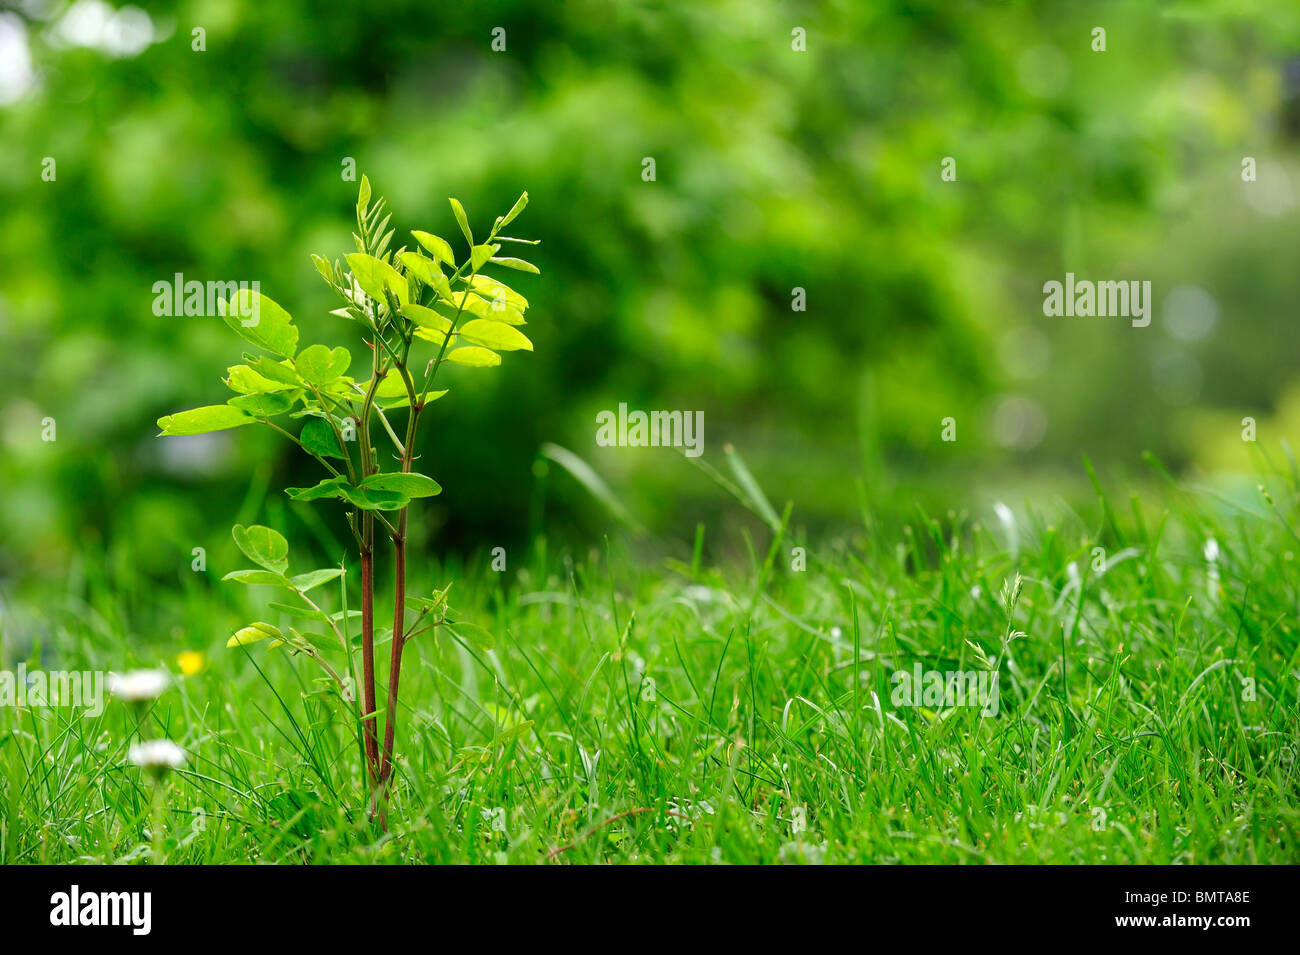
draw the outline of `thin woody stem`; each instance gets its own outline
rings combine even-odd
[[[394,617],[389,676],[388,699],[380,776],[380,783],[386,799],[388,783],[393,769],[395,729],[402,657],[405,643],[406,551],[406,539],[409,505],[401,509],[393,539],[395,560]],[[422,409],[416,398],[414,382],[407,367],[412,339],[407,337],[401,358],[396,367],[407,390],[410,407],[401,464],[403,473],[410,473],[413,464],[415,438]]]
[[[361,555],[362,577],[362,684],[364,707],[364,735],[368,774],[373,784],[378,784],[380,762],[378,749],[374,641],[374,512],[366,509],[362,516],[362,536]],[[369,414],[380,379],[381,361],[378,347],[372,344],[373,355],[371,384],[363,404],[359,430],[361,461],[360,472],[363,478],[373,473],[373,458],[370,440]]]
[[[368,775],[373,786],[377,781],[378,749],[376,734],[376,694],[375,690],[373,601],[374,583],[373,556],[373,521],[367,512],[363,517],[363,548],[361,554],[362,584],[362,683],[364,714],[363,731]]]

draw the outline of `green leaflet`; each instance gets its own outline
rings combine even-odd
[[[327,282],[332,284],[334,280],[333,270],[328,260],[321,256],[313,253],[311,256],[312,261],[318,272]]]
[[[448,198],[454,215],[468,244],[473,247],[474,243],[473,238],[468,222],[466,213],[461,203],[456,198]]]
[[[405,384],[400,374],[391,371],[380,380],[374,395],[378,398],[394,398],[408,395]],[[368,391],[372,381],[367,381],[361,385],[363,391]]]
[[[401,376],[395,372],[391,372],[380,381],[376,391],[376,402],[385,411],[409,407],[410,397]],[[446,395],[446,390],[432,391],[426,396],[426,404]],[[371,382],[367,381],[361,385],[363,391],[368,390]],[[416,335],[422,337],[422,329],[416,328]],[[418,397],[420,385],[416,382],[416,392]]]
[[[496,279],[489,276],[479,274],[473,276],[469,284],[482,295],[491,301],[503,296],[505,302],[522,313],[529,307],[528,300],[518,292]]]
[[[490,263],[517,270],[536,274],[540,274],[540,269],[533,264],[525,260],[514,257],[499,257],[495,256],[490,259]]]
[[[221,302],[219,308],[227,325],[248,341],[267,351],[284,358],[290,358],[295,354],[299,333],[288,312],[268,297],[250,289],[240,289],[226,302]]]
[[[465,341],[499,350],[533,350],[533,343],[523,334],[510,324],[482,319],[475,319],[464,324],[458,329],[458,333]]]
[[[397,399],[389,401],[385,401],[382,406],[385,411],[394,410],[410,406],[409,396],[403,392],[402,396]],[[447,389],[429,392],[425,398],[426,405],[442,397],[447,394]]]
[[[454,269],[456,264],[452,248],[444,239],[430,233],[416,230],[411,233],[419,244],[438,262],[449,266]]]
[[[345,483],[340,485],[343,497],[347,502],[363,510],[398,510],[406,506],[409,502],[409,498],[400,493],[382,490],[357,488]]]
[[[252,417],[239,408],[226,405],[210,405],[158,418],[157,424],[160,429],[160,435],[173,436],[188,436],[233,428],[257,422],[256,418]]]
[[[345,458],[345,454],[340,446],[338,436],[328,421],[319,417],[311,417],[303,426],[298,439],[309,452],[320,457]]]
[[[320,387],[342,376],[351,364],[351,356],[347,349],[341,346],[330,349],[320,344],[314,344],[305,349],[295,358],[294,365],[299,375],[306,381]]]
[[[250,394],[243,395],[230,399],[227,404],[242,411],[260,418],[266,418],[286,412],[296,404],[296,397],[291,393],[282,391],[274,393]]]
[[[457,337],[453,334],[449,336],[445,333],[422,327],[415,330],[416,337],[433,343],[438,346],[442,346],[443,342],[449,337],[453,343]]]
[[[245,359],[249,362],[255,372],[264,378],[287,385],[300,388],[303,384],[301,377],[296,372],[292,359],[287,359],[277,362],[264,357],[246,356]]]
[[[268,600],[268,607],[295,618],[323,622],[327,622],[329,618],[323,611],[319,611],[309,607],[300,607]]]
[[[471,250],[471,268],[473,272],[478,272],[500,249],[501,245],[485,245],[474,246]]]
[[[401,305],[409,303],[409,289],[407,281],[394,267],[373,256],[362,253],[349,253],[345,258],[359,286],[372,299],[383,306],[387,304],[384,288],[388,288]]]
[[[402,251],[398,257],[408,273],[420,280],[423,284],[437,288],[439,284],[447,285],[447,281],[435,261],[421,255],[414,251]]]
[[[282,534],[268,527],[261,525],[235,525],[232,529],[232,535],[238,547],[248,558],[266,569],[283,575],[288,569],[288,543]]]
[[[413,303],[408,303],[402,307],[401,314],[422,328],[432,329],[439,332],[445,332],[452,327],[452,321],[434,309]]]
[[[506,215],[499,220],[498,228],[502,228],[514,220],[527,206],[529,199],[528,192],[524,190]]]
[[[293,500],[310,501],[321,499],[340,499],[362,510],[397,510],[409,504],[409,497],[400,493],[379,489],[362,488],[351,485],[342,477],[334,477],[322,481],[310,488],[287,488],[286,492]]]
[[[237,365],[229,367],[225,382],[230,389],[244,395],[253,394],[271,393],[291,389],[294,385],[266,377],[247,365]]]
[[[339,476],[326,479],[311,487],[292,487],[286,488],[286,494],[291,498],[298,501],[307,502],[323,499],[342,499],[342,493],[339,485],[345,480]]]
[[[282,574],[265,570],[253,569],[244,569],[231,572],[222,577],[222,581],[234,581],[249,585],[262,585],[286,588],[290,587],[289,579]]]
[[[439,301],[433,309],[449,319],[459,314],[517,325],[527,324],[522,314],[504,298],[485,299],[477,292],[461,290],[451,299]]]
[[[283,641],[284,637],[280,630],[272,625],[264,622],[255,622],[237,631],[233,636],[229,638],[226,644],[228,648],[244,646],[268,639]]]
[[[342,576],[344,572],[341,568],[324,568],[297,575],[290,579],[290,583],[299,593],[304,593],[321,585]]]
[[[445,356],[445,360],[469,367],[493,367],[501,364],[501,356],[488,349],[477,346],[466,346],[450,350]]]
[[[377,474],[366,478],[361,483],[362,489],[398,492],[409,498],[414,498],[434,496],[440,493],[442,489],[438,483],[428,476],[412,472],[405,473],[397,472]]]

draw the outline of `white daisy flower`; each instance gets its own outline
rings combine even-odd
[[[1019,538],[1014,512],[1004,503],[999,501],[994,503],[993,507],[996,517],[1002,526],[1007,539],[1007,546],[1013,558],[1018,556]]]
[[[183,748],[170,740],[158,739],[134,744],[129,748],[128,757],[131,762],[144,769],[167,770],[179,768],[186,762],[186,754]]]
[[[163,669],[133,671],[123,674],[109,673],[109,688],[114,695],[127,702],[139,702],[158,698],[171,683],[171,676]]]
[[[1218,565],[1220,550],[1217,540],[1210,536],[1204,545],[1204,555],[1207,565],[1207,575],[1208,593],[1210,600],[1216,602],[1219,598],[1219,589],[1220,573]]]

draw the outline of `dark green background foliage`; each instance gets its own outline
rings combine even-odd
[[[479,223],[531,192],[526,233],[544,240],[530,255],[544,273],[515,283],[530,300],[535,355],[508,357],[500,375],[451,368],[452,396],[431,410],[421,466],[448,489],[416,523],[425,543],[465,550],[517,541],[538,525],[585,540],[607,523],[574,482],[554,467],[539,488],[533,458],[551,440],[590,460],[647,525],[676,535],[717,504],[716,489],[673,451],[596,448],[595,412],[616,407],[703,409],[707,459],[732,441],[775,500],[797,499],[802,520],[831,526],[853,514],[861,490],[879,501],[1075,491],[1081,452],[1107,471],[1134,469],[1146,448],[1177,468],[1237,467],[1241,416],[1254,414],[1272,447],[1300,418],[1294,394],[1300,69],[1300,9],[1293,3],[702,3],[154,3],[145,1],[158,41],[126,58],[57,40],[52,2],[5,15],[10,37],[22,22],[39,84],[0,110],[0,278],[1,576],[61,574],[78,547],[122,548],[148,572],[171,577],[192,546],[227,547],[224,528],[237,519],[277,521],[289,506],[277,488],[304,482],[307,464],[257,428],[178,443],[154,441],[159,414],[225,399],[218,379],[241,351],[219,319],[154,316],[152,284],[180,272],[188,279],[253,281],[295,316],[307,343],[346,336],[308,256],[347,252],[356,185],[340,176],[345,156],[393,203],[396,226],[456,235],[444,197],[457,195]],[[1152,280],[1156,304],[1153,324],[1043,317],[1041,284],[1070,270],[1082,277]],[[1180,285],[1205,290],[1217,304],[1217,320],[1204,337],[1186,341],[1167,295]],[[958,417],[959,441],[940,442],[939,420]],[[1090,51],[1091,27],[1107,27],[1107,53]],[[957,158],[958,182],[940,182],[942,157]],[[1257,158],[1259,182],[1240,181],[1245,155]],[[791,51],[791,27],[807,29],[807,53]],[[40,420],[55,417],[58,441],[40,441]],[[807,312],[790,311],[793,287],[807,289]],[[205,28],[207,52],[191,51],[191,27]],[[641,181],[642,158],[657,160],[657,182]],[[56,182],[39,178],[45,156],[57,160]],[[496,26],[506,28],[507,52],[490,50]]]

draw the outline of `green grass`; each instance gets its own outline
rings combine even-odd
[[[1254,491],[1234,500],[1169,484],[1153,499],[1118,510],[1101,498],[1090,515],[1061,508],[1053,523],[1017,507],[1017,547],[992,513],[890,521],[868,513],[849,537],[816,542],[755,530],[749,557],[717,566],[682,542],[679,561],[633,557],[617,538],[576,559],[550,552],[541,540],[499,575],[483,560],[419,576],[429,585],[453,580],[453,606],[498,635],[491,654],[425,633],[409,646],[398,735],[400,773],[386,834],[366,822],[356,742],[310,662],[259,647],[225,651],[224,638],[246,619],[276,619],[236,585],[196,580],[174,597],[130,576],[128,558],[86,567],[63,606],[46,611],[51,633],[34,651],[48,668],[123,667],[169,661],[185,646],[206,647],[207,668],[170,689],[150,715],[155,728],[185,745],[191,761],[169,784],[165,847],[167,862],[646,862],[1297,863],[1297,482],[1284,474],[1271,480],[1272,500]],[[149,861],[152,832],[149,792],[125,757],[129,721],[119,702],[94,721],[59,710],[0,709],[0,862]],[[934,670],[1000,668],[1000,714],[891,706],[889,673],[918,662]],[[704,537],[703,555],[739,524],[738,508],[724,508]],[[1218,542],[1217,584],[1203,553],[1208,539]],[[791,547],[807,547],[807,571],[791,571]],[[1094,547],[1106,548],[1106,571],[1094,570]]]

